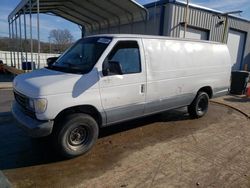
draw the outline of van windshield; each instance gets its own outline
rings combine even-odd
[[[51,69],[64,72],[81,74],[85,74],[91,71],[101,55],[110,43],[112,40],[112,38],[106,37],[90,37],[92,38],[88,38],[82,39],[77,42],[62,55],[53,65],[49,67]]]

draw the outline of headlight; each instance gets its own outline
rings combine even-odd
[[[45,99],[34,99],[34,105],[36,113],[41,113],[45,112],[45,111],[47,107],[47,100]]]
[[[37,113],[41,113],[45,112],[45,111],[47,107],[47,100],[45,99],[29,99],[29,108]]]

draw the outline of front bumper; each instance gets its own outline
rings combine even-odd
[[[12,105],[12,113],[14,117],[20,124],[17,125],[24,130],[29,136],[34,137],[44,137],[49,135],[52,133],[54,121],[40,121],[33,118],[24,113],[19,105],[14,101]]]

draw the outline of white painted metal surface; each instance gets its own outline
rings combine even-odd
[[[208,40],[209,36],[208,36],[209,34],[210,33],[204,30],[197,29],[188,27],[186,33],[186,38],[192,39],[203,40]],[[183,38],[184,36],[184,27],[181,27],[180,32],[180,38]]]
[[[143,39],[143,43],[145,48],[145,52],[147,68],[147,96],[146,101],[158,101],[158,105],[166,99],[173,99],[174,105],[179,104],[182,106],[188,105],[193,100],[199,89],[205,86],[210,86],[213,90],[215,94],[221,90],[229,88],[229,83],[231,71],[230,61],[230,57],[227,46],[222,44],[216,44],[199,42],[176,40]],[[145,111],[151,112],[150,105]]]
[[[246,39],[246,34],[243,32],[238,31],[229,29],[229,33],[228,36],[228,40],[227,44],[231,55],[232,65],[232,69],[235,70],[240,70],[241,68],[242,60],[244,51],[244,47]]]

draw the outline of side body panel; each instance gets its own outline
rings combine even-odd
[[[230,58],[227,47],[224,45],[198,42],[175,40],[153,39],[143,39],[143,44],[144,44],[147,69],[147,89],[145,114],[155,113],[155,112],[189,105],[195,97],[199,89],[206,86],[210,86],[215,93],[229,89],[230,74],[231,70],[230,63]]]

